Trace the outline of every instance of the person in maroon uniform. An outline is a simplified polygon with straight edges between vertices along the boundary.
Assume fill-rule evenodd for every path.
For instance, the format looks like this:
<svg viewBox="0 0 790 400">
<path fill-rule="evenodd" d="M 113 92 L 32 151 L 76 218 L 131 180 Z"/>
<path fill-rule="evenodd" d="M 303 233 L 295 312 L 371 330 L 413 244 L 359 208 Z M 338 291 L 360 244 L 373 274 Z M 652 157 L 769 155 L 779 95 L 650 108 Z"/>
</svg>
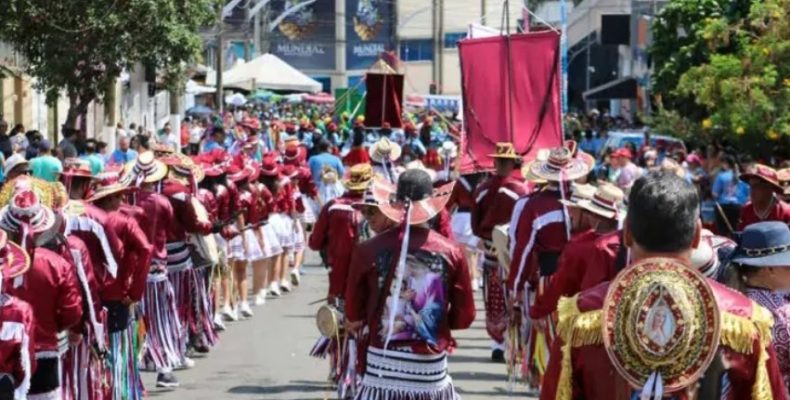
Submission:
<svg viewBox="0 0 790 400">
<path fill-rule="evenodd" d="M 757 164 L 754 168 L 753 172 L 741 174 L 740 179 L 748 183 L 751 189 L 750 194 L 750 201 L 742 208 L 741 213 L 739 229 L 742 230 L 747 226 L 757 222 L 772 221 L 777 221 L 790 224 L 790 205 L 782 200 L 781 196 L 784 191 L 779 179 L 777 171 L 765 165 Z"/>
<path fill-rule="evenodd" d="M 492 231 L 496 225 L 507 224 L 510 220 L 514 205 L 518 199 L 528 193 L 528 188 L 520 170 L 522 159 L 515 151 L 512 143 L 498 143 L 495 154 L 490 155 L 495 159 L 496 174 L 485 180 L 474 192 L 475 203 L 471 210 L 471 225 L 473 233 L 484 243 L 485 248 L 483 277 L 487 332 L 492 339 L 492 360 L 504 363 L 505 335 L 508 322 L 505 287 L 505 267 L 499 264 L 492 240 Z"/>
<path fill-rule="evenodd" d="M 428 228 L 426 222 L 445 206 L 452 188 L 445 188 L 440 196 L 434 197 L 431 178 L 424 170 L 406 170 L 399 178 L 396 199 L 376 197 L 381 212 L 400 226 L 382 232 L 356 247 L 353 253 L 345 295 L 346 328 L 361 341 L 366 364 L 364 375 L 356 397 L 361 400 L 450 399 L 457 397 L 447 366 L 449 352 L 456 345 L 450 330 L 467 329 L 475 318 L 475 308 L 467 264 L 462 251 L 458 245 Z M 367 337 L 363 337 L 362 325 L 366 326 Z"/>
<path fill-rule="evenodd" d="M 253 264 L 260 263 L 264 258 L 261 246 L 260 230 L 257 224 L 260 217 L 257 199 L 258 193 L 250 183 L 258 179 L 258 171 L 251 163 L 243 167 L 231 166 L 228 172 L 228 178 L 237 186 L 239 193 L 237 207 L 241 212 L 237 217 L 237 222 L 242 234 L 231 242 L 231 252 L 234 256 L 233 267 L 233 275 L 236 292 L 234 298 L 238 295 L 238 299 L 235 303 L 235 313 L 245 318 L 254 316 L 248 301 L 247 274 L 247 263 Z"/>
<path fill-rule="evenodd" d="M 624 217 L 624 193 L 614 185 L 602 184 L 593 195 L 591 199 L 571 199 L 567 204 L 585 214 L 585 218 L 592 221 L 594 229 L 581 235 L 576 235 L 564 248 L 557 263 L 557 270 L 546 286 L 544 295 L 537 297 L 529 309 L 529 319 L 540 320 L 545 318 L 555 311 L 560 297 L 568 297 L 605 281 L 611 280 L 623 266 L 616 268 L 616 262 L 619 253 L 621 261 L 625 263 L 625 248 L 621 246 L 621 233 L 618 229 L 618 221 Z"/>
<path fill-rule="evenodd" d="M 30 259 L 27 253 L 19 246 L 9 241 L 5 231 L 0 230 L 0 361 L 0 399 L 6 400 L 21 399 L 27 398 L 33 372 L 36 368 L 35 345 L 34 337 L 35 323 L 34 313 L 30 304 L 23 300 L 8 293 L 8 289 L 15 279 L 25 274 L 30 268 Z"/>
<path fill-rule="evenodd" d="M 107 213 L 106 227 L 116 235 L 123 244 L 122 256 L 119 260 L 119 266 L 117 278 L 105 286 L 101 297 L 108 314 L 107 328 L 109 340 L 108 347 L 108 354 L 112 368 L 112 400 L 128 399 L 134 400 L 143 398 L 144 390 L 134 348 L 139 322 L 134 315 L 134 304 L 141 301 L 146 284 L 146 279 L 151 265 L 152 247 L 136 220 L 120 211 L 125 196 L 134 189 L 128 181 L 122 182 L 118 173 L 106 173 L 101 175 L 88 201 Z"/>
<path fill-rule="evenodd" d="M 203 176 L 195 176 L 191 159 L 181 156 L 170 156 L 160 159 L 168 166 L 169 172 L 168 177 L 163 181 L 162 194 L 166 196 L 174 211 L 174 222 L 167 227 L 168 278 L 173 286 L 180 317 L 183 323 L 181 333 L 191 348 L 200 353 L 206 353 L 217 341 L 212 325 L 211 309 L 206 309 L 209 303 L 207 299 L 208 293 L 204 284 L 205 279 L 195 268 L 190 249 L 187 243 L 188 235 L 209 235 L 213 226 L 206 220 L 199 220 L 195 206 L 193 194 L 197 187 L 196 180 Z"/>
<path fill-rule="evenodd" d="M 270 216 L 276 210 L 275 198 L 268 185 L 274 184 L 274 180 L 279 174 L 279 167 L 270 156 L 269 161 L 262 163 L 258 180 L 253 183 L 258 193 L 257 204 L 259 211 L 259 233 L 262 243 L 262 253 L 263 259 L 253 265 L 253 291 L 256 305 L 264 305 L 269 292 L 269 288 L 272 282 L 274 263 L 278 262 L 283 250 L 274 227 L 270 222 Z M 276 191 L 277 187 L 271 188 Z"/>
<path fill-rule="evenodd" d="M 690 267 L 690 254 L 700 239 L 699 200 L 695 187 L 673 173 L 652 171 L 634 182 L 629 195 L 629 207 L 623 231 L 623 243 L 631 249 L 632 264 L 617 275 L 614 282 L 605 282 L 569 298 L 562 298 L 558 307 L 559 335 L 553 345 L 540 396 L 542 400 L 595 399 L 618 400 L 661 397 L 661 391 L 680 399 L 787 399 L 769 332 L 773 323 L 768 312 L 741 294 L 703 276 Z M 613 331 L 622 332 L 619 337 L 612 337 Z M 632 297 L 621 297 L 624 292 L 631 293 Z"/>
<path fill-rule="evenodd" d="M 360 239 L 363 217 L 352 205 L 361 201 L 364 193 L 373 178 L 372 167 L 368 164 L 359 164 L 351 167 L 349 178 L 343 181 L 347 191 L 342 196 L 330 201 L 322 208 L 309 241 L 309 247 L 315 251 L 324 251 L 327 256 L 327 261 L 329 268 L 329 277 L 328 302 L 337 306 L 337 300 L 342 299 L 345 292 L 346 283 L 352 251 Z"/>
<path fill-rule="evenodd" d="M 538 159 L 530 164 L 529 173 L 548 182 L 542 190 L 519 200 L 514 207 L 509 229 L 511 239 L 510 244 L 511 263 L 507 280 L 507 287 L 511 312 L 510 327 L 519 327 L 523 321 L 527 319 L 526 311 L 545 294 L 545 286 L 556 270 L 560 254 L 573 233 L 573 223 L 566 207 L 560 201 L 569 197 L 571 182 L 588 174 L 590 169 L 584 159 L 574 155 L 574 146 L 551 148 L 546 159 Z M 516 360 L 522 346 L 525 354 L 523 359 L 527 362 L 527 380 L 531 386 L 539 386 L 541 372 L 545 367 L 532 357 L 533 353 L 547 350 L 551 337 L 553 323 L 546 325 L 532 325 L 524 338 L 519 338 L 512 344 L 511 363 Z M 583 232 L 586 228 L 582 223 L 580 227 Z"/>
<path fill-rule="evenodd" d="M 363 196 L 374 176 L 370 164 L 358 164 L 350 168 L 348 179 L 343 181 L 347 191 L 340 197 L 330 200 L 321 210 L 308 243 L 310 248 L 325 255 L 329 273 L 329 286 L 327 296 L 327 304 L 342 311 L 352 252 L 359 242 L 369 239 L 367 226 L 361 211 L 353 206 L 363 200 Z M 320 337 L 311 351 L 311 355 L 322 359 L 329 355 L 330 365 L 330 375 L 337 385 L 343 386 L 347 370 L 355 368 L 353 364 L 346 362 L 345 354 L 340 354 L 340 350 L 349 348 L 349 337 L 343 334 L 343 337 Z"/>
<path fill-rule="evenodd" d="M 77 159 L 66 159 L 64 163 L 64 168 L 61 179 L 69 195 L 69 200 L 63 207 L 61 211 L 65 219 L 65 235 L 77 237 L 83 241 L 87 247 L 96 278 L 99 283 L 99 291 L 103 291 L 104 287 L 116 279 L 118 267 L 117 258 L 121 258 L 121 250 L 122 244 L 113 231 L 105 229 L 106 223 L 106 213 L 92 204 L 85 201 L 90 194 L 92 182 L 94 178 L 91 173 L 90 166 L 85 160 Z M 120 167 L 109 167 L 106 173 L 120 173 Z"/>
<path fill-rule="evenodd" d="M 31 380 L 28 398 L 33 399 L 61 398 L 61 373 L 60 369 L 61 357 L 68 342 L 76 344 L 83 340 L 77 325 L 81 322 L 83 314 L 82 297 L 79 287 L 77 273 L 72 265 L 57 253 L 36 244 L 37 238 L 54 227 L 56 220 L 54 212 L 40 202 L 37 194 L 31 188 L 23 188 L 16 191 L 0 217 L 0 226 L 14 242 L 26 248 L 33 261 L 31 268 L 23 275 L 15 278 L 8 289 L 8 293 L 29 303 L 32 307 L 36 321 L 35 328 L 35 347 L 37 366 Z M 67 330 L 68 339 L 61 339 L 59 334 Z"/>
<path fill-rule="evenodd" d="M 158 373 L 157 380 L 157 387 L 175 388 L 179 385 L 172 371 L 178 367 L 191 367 L 193 362 L 186 357 L 186 342 L 181 334 L 183 327 L 179 315 L 172 285 L 167 277 L 168 255 L 167 249 L 168 227 L 175 223 L 173 207 L 165 196 L 159 193 L 162 183 L 168 172 L 167 166 L 155 158 L 153 152 L 142 152 L 127 171 L 129 178 L 139 190 L 135 195 L 135 204 L 143 214 L 136 216 L 138 223 L 145 233 L 147 238 L 153 249 L 151 263 L 142 304 L 147 333 L 145 340 L 145 363 L 155 367 Z"/>
</svg>

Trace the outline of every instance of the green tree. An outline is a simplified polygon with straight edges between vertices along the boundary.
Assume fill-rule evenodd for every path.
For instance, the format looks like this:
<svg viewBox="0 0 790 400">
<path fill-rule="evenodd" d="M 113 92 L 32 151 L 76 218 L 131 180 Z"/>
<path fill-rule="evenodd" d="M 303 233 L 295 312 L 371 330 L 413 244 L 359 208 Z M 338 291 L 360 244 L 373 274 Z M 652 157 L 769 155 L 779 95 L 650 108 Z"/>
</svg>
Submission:
<svg viewBox="0 0 790 400">
<path fill-rule="evenodd" d="M 0 18 L 0 39 L 10 43 L 27 60 L 26 73 L 37 78 L 39 88 L 46 91 L 49 102 L 55 101 L 61 91 L 65 91 L 70 102 L 66 126 L 73 126 L 77 116 L 85 113 L 90 102 L 102 99 L 124 69 L 131 70 L 139 61 L 165 69 L 167 76 L 178 77 L 185 64 L 194 61 L 202 49 L 202 42 L 198 34 L 199 29 L 214 22 L 218 0 L 5 0 Z M 174 79 L 167 83 L 176 87 L 181 83 Z"/>
<path fill-rule="evenodd" d="M 790 30 L 790 21 L 786 17 L 790 8 L 790 0 L 761 0 L 750 4 L 721 2 L 719 11 L 711 11 L 716 0 L 693 2 L 686 0 L 674 0 L 662 14 L 653 30 L 655 45 L 652 50 L 656 58 L 656 72 L 654 79 L 657 93 L 662 96 L 663 103 L 652 122 L 665 128 L 673 127 L 683 130 L 674 132 L 692 139 L 723 140 L 760 155 L 767 155 L 778 148 L 786 149 L 790 135 Z M 684 22 L 674 24 L 665 18 L 665 11 L 671 16 L 679 6 L 686 7 L 683 14 Z M 692 34 L 674 40 L 677 51 L 672 52 L 672 32 L 679 25 Z M 697 3 L 699 12 L 695 17 L 689 3 Z"/>
</svg>

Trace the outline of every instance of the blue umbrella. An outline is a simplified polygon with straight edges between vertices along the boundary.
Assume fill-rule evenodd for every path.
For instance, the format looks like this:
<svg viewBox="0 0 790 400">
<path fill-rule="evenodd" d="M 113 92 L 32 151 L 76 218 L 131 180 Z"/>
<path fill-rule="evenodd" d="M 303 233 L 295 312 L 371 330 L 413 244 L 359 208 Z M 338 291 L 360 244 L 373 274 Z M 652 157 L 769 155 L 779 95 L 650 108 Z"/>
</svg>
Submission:
<svg viewBox="0 0 790 400">
<path fill-rule="evenodd" d="M 213 110 L 208 107 L 204 105 L 196 105 L 186 110 L 186 115 L 208 116 L 212 114 L 213 114 Z"/>
</svg>

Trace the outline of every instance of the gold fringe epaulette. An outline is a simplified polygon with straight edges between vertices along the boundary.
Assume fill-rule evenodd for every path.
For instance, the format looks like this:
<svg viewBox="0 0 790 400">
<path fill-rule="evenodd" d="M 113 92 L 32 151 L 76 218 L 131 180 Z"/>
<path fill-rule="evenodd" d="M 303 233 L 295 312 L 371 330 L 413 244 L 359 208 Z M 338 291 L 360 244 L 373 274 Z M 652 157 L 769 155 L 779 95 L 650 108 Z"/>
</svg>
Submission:
<svg viewBox="0 0 790 400">
<path fill-rule="evenodd" d="M 754 342 L 756 338 L 759 342 L 759 351 L 757 367 L 755 374 L 755 381 L 752 388 L 752 399 L 772 399 L 772 393 L 770 380 L 768 376 L 767 363 L 769 357 L 766 348 L 772 341 L 772 330 L 774 323 L 773 317 L 769 311 L 756 303 L 752 302 L 752 317 L 748 318 L 725 312 L 721 313 L 721 331 L 720 340 L 721 344 L 729 347 L 733 350 L 740 353 L 750 355 L 754 353 Z"/>
<path fill-rule="evenodd" d="M 561 368 L 556 396 L 556 400 L 570 400 L 572 396 L 572 348 L 602 343 L 602 310 L 596 310 L 582 313 L 578 308 L 576 296 L 570 298 L 562 297 L 558 303 L 558 318 L 557 331 L 563 342 Z"/>
</svg>

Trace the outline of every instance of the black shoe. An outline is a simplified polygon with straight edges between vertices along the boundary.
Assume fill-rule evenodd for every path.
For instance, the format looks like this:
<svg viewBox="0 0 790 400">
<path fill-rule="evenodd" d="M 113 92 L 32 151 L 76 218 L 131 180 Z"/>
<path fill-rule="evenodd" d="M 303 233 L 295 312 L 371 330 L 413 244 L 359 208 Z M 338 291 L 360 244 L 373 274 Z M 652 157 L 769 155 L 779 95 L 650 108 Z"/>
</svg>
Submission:
<svg viewBox="0 0 790 400">
<path fill-rule="evenodd" d="M 198 354 L 205 354 L 209 353 L 210 349 L 208 346 L 204 345 L 197 345 L 195 346 L 194 347 L 194 352 Z"/>
<path fill-rule="evenodd" d="M 494 362 L 499 363 L 505 363 L 505 358 L 504 351 L 500 349 L 494 349 L 492 352 L 491 356 L 491 360 Z"/>
<path fill-rule="evenodd" d="M 172 373 L 158 373 L 157 378 L 156 387 L 167 388 L 175 388 L 179 387 L 179 383 L 174 374 Z"/>
</svg>

